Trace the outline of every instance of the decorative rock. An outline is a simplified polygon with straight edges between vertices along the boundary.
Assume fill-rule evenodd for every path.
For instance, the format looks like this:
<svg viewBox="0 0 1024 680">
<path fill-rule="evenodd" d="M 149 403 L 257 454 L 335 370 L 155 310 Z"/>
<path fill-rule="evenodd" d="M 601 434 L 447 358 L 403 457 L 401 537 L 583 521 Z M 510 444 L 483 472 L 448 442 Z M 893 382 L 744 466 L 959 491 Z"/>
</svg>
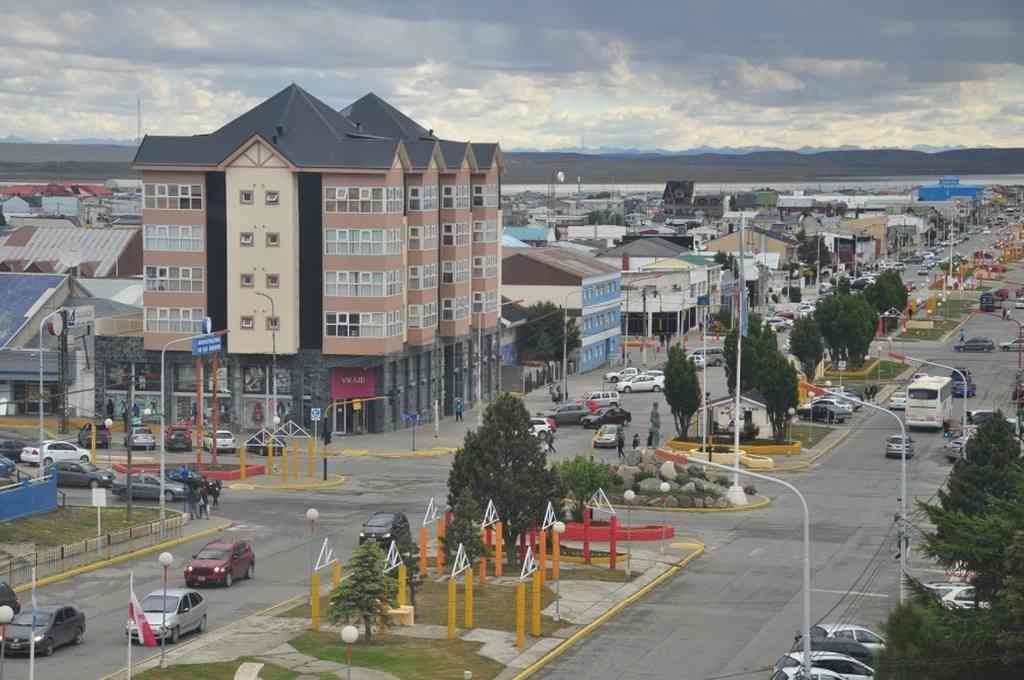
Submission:
<svg viewBox="0 0 1024 680">
<path fill-rule="evenodd" d="M 704 506 L 704 502 L 703 498 L 699 497 L 697 497 L 693 499 L 694 507 L 697 508 L 703 508 Z"/>
<path fill-rule="evenodd" d="M 641 453 L 641 459 L 642 463 L 646 464 L 657 465 L 657 459 L 654 449 L 650 449 L 644 448 Z"/>
<path fill-rule="evenodd" d="M 624 488 L 632 488 L 636 478 L 640 472 L 640 468 L 638 467 L 626 465 L 620 465 L 616 474 L 623 480 Z"/>
<path fill-rule="evenodd" d="M 719 508 L 727 508 L 732 507 L 728 500 L 724 497 L 720 497 L 714 502 L 714 507 Z"/>
<path fill-rule="evenodd" d="M 640 466 L 642 471 L 646 474 L 653 476 L 657 476 L 659 471 L 657 465 L 650 463 L 645 463 Z"/>
<path fill-rule="evenodd" d="M 704 507 L 715 507 L 716 497 L 708 495 L 704 497 Z"/>
<path fill-rule="evenodd" d="M 642 457 L 639 451 L 630 449 L 632 450 L 625 452 L 625 463 L 630 466 L 639 466 L 642 462 Z"/>
<path fill-rule="evenodd" d="M 670 461 L 664 461 L 659 470 L 660 477 L 667 481 L 674 481 L 677 477 L 676 469 L 674 463 Z"/>
<path fill-rule="evenodd" d="M 694 499 L 690 496 L 683 496 L 679 498 L 679 507 L 689 508 L 694 506 Z"/>
<path fill-rule="evenodd" d="M 674 463 L 676 470 L 677 475 L 677 479 L 683 476 L 689 476 L 689 471 L 686 465 L 678 462 Z"/>
<path fill-rule="evenodd" d="M 639 481 L 639 490 L 643 493 L 656 493 L 660 491 L 660 480 L 653 478 L 647 478 Z"/>
<path fill-rule="evenodd" d="M 701 467 L 697 465 L 690 465 L 687 469 L 687 473 L 694 478 L 704 478 L 704 473 Z"/>
<path fill-rule="evenodd" d="M 674 496 L 668 495 L 664 502 L 665 507 L 675 508 L 679 506 L 679 500 Z"/>
<path fill-rule="evenodd" d="M 680 488 L 683 492 L 691 494 L 696 491 L 696 482 L 691 480 L 687 483 L 683 484 Z"/>
</svg>

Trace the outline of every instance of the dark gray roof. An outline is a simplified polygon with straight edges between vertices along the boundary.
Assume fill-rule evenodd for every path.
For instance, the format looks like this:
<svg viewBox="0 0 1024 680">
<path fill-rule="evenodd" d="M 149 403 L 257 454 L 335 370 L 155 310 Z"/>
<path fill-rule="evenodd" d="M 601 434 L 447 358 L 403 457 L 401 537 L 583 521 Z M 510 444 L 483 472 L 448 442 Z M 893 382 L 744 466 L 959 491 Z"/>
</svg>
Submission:
<svg viewBox="0 0 1024 680">
<path fill-rule="evenodd" d="M 525 322 L 528 318 L 528 311 L 526 307 L 514 302 L 508 298 L 502 296 L 501 318 L 510 326 Z"/>
<path fill-rule="evenodd" d="M 394 139 L 413 140 L 432 137 L 433 133 L 372 92 L 365 95 L 340 111 L 341 115 L 355 124 L 360 124 L 363 131 L 373 134 Z"/>
<path fill-rule="evenodd" d="M 689 250 L 685 247 L 674 243 L 665 239 L 656 237 L 648 237 L 646 238 L 638 238 L 600 253 L 600 257 L 618 257 L 622 256 L 645 257 L 674 257 Z"/>
<path fill-rule="evenodd" d="M 449 170 L 453 172 L 458 170 L 461 166 L 466 157 L 468 148 L 468 143 L 445 140 L 440 140 L 440 146 L 445 163 Z"/>
<path fill-rule="evenodd" d="M 437 141 L 420 140 L 404 141 L 412 168 L 416 170 L 425 170 L 428 166 L 437 145 Z"/>
<path fill-rule="evenodd" d="M 494 143 L 474 143 L 472 147 L 476 162 L 478 167 L 482 170 L 490 169 L 493 164 L 498 144 Z"/>
<path fill-rule="evenodd" d="M 390 168 L 400 141 L 371 136 L 326 104 L 293 84 L 210 134 L 178 137 L 146 135 L 138 150 L 133 163 L 143 165 L 189 165 L 212 166 L 221 163 L 253 135 L 258 134 L 294 165 L 301 167 Z"/>
<path fill-rule="evenodd" d="M 3 292 L 2 305 L 0 305 L 0 347 L 6 346 L 11 340 L 31 318 L 31 310 L 44 298 L 49 298 L 51 290 L 60 286 L 67 278 L 63 275 L 23 273 L 0 273 L 0 288 Z"/>
</svg>

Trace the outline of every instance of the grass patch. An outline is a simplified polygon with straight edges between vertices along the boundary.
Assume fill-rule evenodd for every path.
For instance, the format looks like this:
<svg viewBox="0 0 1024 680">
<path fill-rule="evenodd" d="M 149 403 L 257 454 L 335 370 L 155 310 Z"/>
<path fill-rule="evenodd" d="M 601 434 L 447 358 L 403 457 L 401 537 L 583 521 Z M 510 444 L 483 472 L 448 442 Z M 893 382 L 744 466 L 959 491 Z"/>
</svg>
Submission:
<svg viewBox="0 0 1024 680">
<path fill-rule="evenodd" d="M 960 321 L 951 319 L 945 320 L 941 318 L 933 318 L 933 327 L 930 329 L 908 329 L 896 337 L 900 340 L 938 340 L 956 328 Z"/>
<path fill-rule="evenodd" d="M 197 664 L 173 665 L 163 669 L 155 668 L 133 676 L 139 680 L 233 680 L 237 669 L 248 659 L 244 658 L 231 661 Z M 298 677 L 298 673 L 273 665 L 265 664 L 258 675 L 261 680 L 292 680 Z M 320 679 L 336 678 L 335 674 L 323 674 Z"/>
<path fill-rule="evenodd" d="M 492 680 L 504 669 L 503 665 L 478 653 L 482 643 L 459 640 L 427 640 L 395 636 L 377 637 L 371 644 L 361 641 L 352 647 L 352 666 L 374 669 L 389 673 L 403 680 L 435 680 L 439 678 L 461 678 L 464 671 L 470 671 L 475 680 Z M 308 632 L 291 640 L 290 644 L 300 652 L 321 659 L 345 664 L 346 649 L 336 633 Z"/>
<path fill-rule="evenodd" d="M 837 428 L 824 425 L 794 424 L 790 426 L 790 434 L 791 438 L 801 441 L 803 449 L 812 448 Z"/>
<path fill-rule="evenodd" d="M 635 580 L 641 572 L 633 568 L 628 579 L 624 569 L 617 569 L 613 570 L 592 565 L 561 564 L 560 569 L 561 580 L 610 582 L 621 583 Z M 625 564 L 625 558 L 619 560 L 619 564 Z"/>
<path fill-rule="evenodd" d="M 474 627 L 515 632 L 515 587 L 490 583 L 481 586 L 478 581 L 473 586 L 474 608 Z M 447 625 L 447 582 L 438 582 L 431 580 L 422 584 L 416 595 L 416 623 Z M 457 621 L 460 626 L 463 620 L 464 584 L 460 581 L 457 587 Z M 546 636 L 561 626 L 552 618 L 542 615 L 541 619 L 542 633 Z M 541 593 L 543 610 L 556 598 L 547 581 Z M 530 606 L 531 585 L 527 583 L 527 610 Z"/>
<path fill-rule="evenodd" d="M 96 509 L 91 507 L 62 507 L 50 513 L 38 515 L 0 524 L 0 543 L 32 542 L 41 547 L 49 547 L 72 543 L 96 537 Z M 119 531 L 159 520 L 159 509 L 135 506 L 132 511 L 132 518 L 130 522 L 126 521 L 126 508 L 116 507 L 102 509 L 102 528 L 105 533 Z"/>
</svg>

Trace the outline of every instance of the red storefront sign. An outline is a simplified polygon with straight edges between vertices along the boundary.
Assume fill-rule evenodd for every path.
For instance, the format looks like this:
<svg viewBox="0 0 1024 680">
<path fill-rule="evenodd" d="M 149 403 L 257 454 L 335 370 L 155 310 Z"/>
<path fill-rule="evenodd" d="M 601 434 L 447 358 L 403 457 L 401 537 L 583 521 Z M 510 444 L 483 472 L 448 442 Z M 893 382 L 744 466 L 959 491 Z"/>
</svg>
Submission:
<svg viewBox="0 0 1024 680">
<path fill-rule="evenodd" d="M 359 368 L 333 368 L 331 374 L 331 400 L 345 400 L 355 398 L 372 397 L 377 395 L 376 382 L 376 370 Z"/>
</svg>

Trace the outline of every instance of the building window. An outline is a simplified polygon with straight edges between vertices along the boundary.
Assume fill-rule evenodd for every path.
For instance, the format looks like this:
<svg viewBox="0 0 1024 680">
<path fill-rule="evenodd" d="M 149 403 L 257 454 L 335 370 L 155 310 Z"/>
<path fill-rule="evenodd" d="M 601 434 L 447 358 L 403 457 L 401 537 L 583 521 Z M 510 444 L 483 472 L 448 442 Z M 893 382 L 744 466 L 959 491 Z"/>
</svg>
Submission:
<svg viewBox="0 0 1024 680">
<path fill-rule="evenodd" d="M 265 192 L 265 204 L 269 206 L 275 206 L 279 205 L 280 201 L 280 192 L 275 190 L 269 190 Z"/>
<path fill-rule="evenodd" d="M 492 313 L 497 311 L 497 291 L 473 292 L 473 297 L 472 310 L 473 314 Z"/>
<path fill-rule="evenodd" d="M 185 225 L 160 225 L 146 224 L 143 231 L 144 239 L 144 249 L 157 251 L 192 252 L 203 252 L 203 242 L 202 227 Z"/>
<path fill-rule="evenodd" d="M 203 185 L 155 184 L 146 183 L 144 187 L 144 207 L 148 209 L 187 210 L 203 210 Z"/>
<path fill-rule="evenodd" d="M 386 212 L 394 214 L 399 214 L 403 212 L 403 204 L 402 187 L 386 187 Z"/>
<path fill-rule="evenodd" d="M 429 210 L 436 210 L 438 207 L 438 187 L 435 183 L 430 185 L 424 185 L 422 188 L 422 208 L 424 211 Z"/>
<path fill-rule="evenodd" d="M 486 291 L 485 312 L 490 313 L 497 312 L 498 308 L 498 295 L 497 291 Z"/>
<path fill-rule="evenodd" d="M 471 271 L 470 262 L 470 258 L 452 261 L 448 260 L 442 261 L 442 283 L 448 284 L 465 282 L 469 280 Z"/>
<path fill-rule="evenodd" d="M 415 265 L 409 267 L 409 290 L 429 290 L 435 288 L 437 284 L 437 264 L 430 264 L 428 265 Z"/>
<path fill-rule="evenodd" d="M 442 198 L 441 207 L 445 209 L 455 209 L 455 186 L 451 185 L 446 185 L 442 187 Z"/>
<path fill-rule="evenodd" d="M 442 306 L 441 319 L 447 321 L 454 320 L 454 312 L 455 300 L 452 298 L 444 298 L 442 301 Z"/>
<path fill-rule="evenodd" d="M 483 313 L 484 309 L 485 292 L 474 292 L 473 295 L 472 310 L 473 314 L 479 314 Z"/>
<path fill-rule="evenodd" d="M 402 335 L 403 329 L 403 320 L 402 309 L 386 312 L 385 317 L 385 333 L 386 337 L 394 337 Z"/>
<path fill-rule="evenodd" d="M 422 309 L 423 305 L 419 304 L 411 304 L 407 306 L 407 321 L 409 328 L 420 328 L 422 321 Z"/>
<path fill-rule="evenodd" d="M 153 333 L 182 333 L 197 334 L 202 332 L 204 313 L 202 308 L 169 308 L 147 307 L 145 311 L 145 331 Z"/>
<path fill-rule="evenodd" d="M 489 255 L 487 256 L 478 256 L 472 258 L 473 264 L 472 276 L 474 279 L 493 278 L 497 276 L 497 255 Z"/>
<path fill-rule="evenodd" d="M 442 245 L 447 246 L 463 246 L 470 245 L 471 241 L 470 226 L 468 223 L 458 223 L 454 224 L 444 224 L 442 228 Z"/>
<path fill-rule="evenodd" d="M 254 191 L 250 189 L 244 189 L 239 192 L 240 199 L 240 203 L 244 205 L 249 205 L 253 204 L 254 198 Z"/>
<path fill-rule="evenodd" d="M 254 275 L 250 273 L 241 273 L 241 286 L 243 287 L 250 288 L 254 286 Z"/>
<path fill-rule="evenodd" d="M 408 207 L 409 211 L 421 211 L 421 187 L 417 186 L 410 186 L 408 189 Z"/>
<path fill-rule="evenodd" d="M 266 288 L 280 288 L 280 281 L 279 274 L 266 274 Z"/>
<path fill-rule="evenodd" d="M 456 303 L 455 310 L 455 320 L 467 319 L 470 309 L 470 300 L 469 296 L 463 296 L 455 299 Z"/>
<path fill-rule="evenodd" d="M 497 192 L 497 186 L 493 184 L 485 185 L 473 185 L 473 207 L 497 207 L 498 203 Z"/>
<path fill-rule="evenodd" d="M 437 225 L 424 225 L 420 226 L 409 226 L 409 250 L 433 250 L 437 248 L 438 242 L 438 229 Z"/>
<path fill-rule="evenodd" d="M 330 229 L 325 232 L 325 254 L 332 255 L 387 255 L 402 254 L 402 237 L 400 229 Z"/>
<path fill-rule="evenodd" d="M 325 313 L 325 321 L 324 332 L 327 337 L 389 337 L 402 336 L 402 314 L 401 309 L 393 312 L 381 313 L 329 312 Z"/>
<path fill-rule="evenodd" d="M 456 209 L 470 209 L 470 184 L 461 184 L 456 186 L 456 198 L 455 205 Z"/>
<path fill-rule="evenodd" d="M 241 329 L 246 330 L 254 330 L 254 316 L 242 316 L 240 321 L 240 325 Z"/>
<path fill-rule="evenodd" d="M 403 291 L 402 270 L 386 271 L 386 295 L 390 296 L 398 295 Z"/>
<path fill-rule="evenodd" d="M 153 266 L 145 266 L 145 290 L 159 292 L 203 292 L 203 269 L 199 267 Z"/>
<path fill-rule="evenodd" d="M 266 317 L 266 330 L 273 331 L 280 330 L 280 318 L 275 316 Z"/>
<path fill-rule="evenodd" d="M 442 299 L 442 320 L 459 320 L 467 318 L 470 310 L 470 298 L 468 296 L 453 298 L 446 298 Z"/>
<path fill-rule="evenodd" d="M 497 241 L 497 224 L 496 220 L 487 220 L 483 221 L 477 221 L 473 223 L 473 230 L 472 241 L 475 243 L 489 243 Z"/>
<path fill-rule="evenodd" d="M 396 285 L 398 290 L 394 293 L 386 293 L 391 296 L 401 293 L 401 269 L 387 272 L 359 272 L 329 271 L 324 273 L 325 289 L 324 296 L 333 297 L 383 297 L 388 287 L 385 282 Z"/>
<path fill-rule="evenodd" d="M 437 323 L 437 304 L 434 302 L 423 304 L 414 304 L 408 305 L 407 318 L 407 324 L 410 329 L 417 328 L 422 328 L 427 329 L 436 327 Z"/>
<path fill-rule="evenodd" d="M 385 213 L 385 187 L 324 187 L 324 211 L 330 213 Z"/>
<path fill-rule="evenodd" d="M 240 245 L 243 247 L 250 247 L 254 246 L 254 232 L 240 232 Z"/>
<path fill-rule="evenodd" d="M 266 240 L 266 247 L 278 247 L 280 244 L 280 237 L 279 233 L 275 232 L 266 232 L 265 236 Z"/>
</svg>

